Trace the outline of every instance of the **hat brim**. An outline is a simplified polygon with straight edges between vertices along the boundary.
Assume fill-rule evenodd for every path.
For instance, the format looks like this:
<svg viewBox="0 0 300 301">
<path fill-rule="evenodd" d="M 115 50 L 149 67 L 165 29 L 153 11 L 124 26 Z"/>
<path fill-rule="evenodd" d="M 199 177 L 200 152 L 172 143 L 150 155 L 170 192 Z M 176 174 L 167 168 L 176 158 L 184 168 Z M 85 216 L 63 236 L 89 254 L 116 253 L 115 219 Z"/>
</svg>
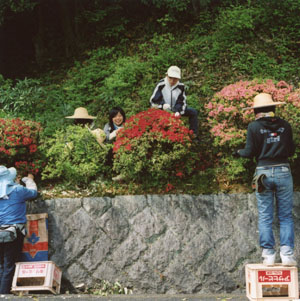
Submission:
<svg viewBox="0 0 300 301">
<path fill-rule="evenodd" d="M 8 169 L 9 173 L 8 178 L 9 176 L 9 179 L 13 181 L 16 177 L 17 173 L 16 169 L 13 167 L 9 168 Z"/>
<path fill-rule="evenodd" d="M 97 118 L 98 117 L 88 116 L 83 117 L 79 116 L 73 116 L 75 115 L 71 116 L 68 116 L 64 118 L 73 119 L 84 119 L 93 120 Z"/>
<path fill-rule="evenodd" d="M 267 107 L 275 106 L 277 105 L 286 104 L 286 102 L 274 102 L 274 103 L 266 105 L 260 106 L 247 107 L 242 109 L 242 111 L 252 109 Z"/>
<path fill-rule="evenodd" d="M 1 169 L 3 170 L 0 177 L 0 181 L 12 181 L 16 178 L 17 172 L 15 168 L 13 167 L 7 168 L 3 166 L 5 168 Z"/>
<path fill-rule="evenodd" d="M 166 75 L 169 77 L 176 78 L 177 79 L 181 79 L 180 75 L 179 77 L 178 74 L 175 74 L 169 73 L 169 75 L 167 71 Z"/>
</svg>

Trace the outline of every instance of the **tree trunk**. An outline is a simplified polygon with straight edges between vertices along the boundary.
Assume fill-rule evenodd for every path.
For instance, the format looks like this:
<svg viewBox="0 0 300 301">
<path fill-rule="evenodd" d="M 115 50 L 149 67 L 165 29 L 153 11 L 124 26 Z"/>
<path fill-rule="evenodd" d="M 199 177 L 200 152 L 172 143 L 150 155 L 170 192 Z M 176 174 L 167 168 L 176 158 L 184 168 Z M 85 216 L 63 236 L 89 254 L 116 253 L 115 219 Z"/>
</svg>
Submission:
<svg viewBox="0 0 300 301">
<path fill-rule="evenodd" d="M 3 28 L 0 24 L 0 74 L 5 74 L 5 70 L 4 55 L 4 46 L 2 45 L 5 45 L 5 37 Z"/>
<path fill-rule="evenodd" d="M 45 28 L 44 19 L 45 21 L 44 14 L 44 7 L 42 4 L 38 5 L 36 9 L 38 29 L 36 34 L 33 38 L 34 47 L 35 51 L 35 60 L 37 64 L 39 67 L 43 67 L 47 55 L 46 51 L 46 47 L 44 39 L 45 37 Z"/>
<path fill-rule="evenodd" d="M 74 1 L 66 0 L 57 0 L 58 5 L 60 11 L 59 11 L 62 29 L 63 34 L 64 46 L 65 55 L 66 57 L 70 57 L 74 55 L 76 51 L 77 42 L 76 41 L 74 30 L 74 22 L 73 18 L 74 14 Z"/>
</svg>

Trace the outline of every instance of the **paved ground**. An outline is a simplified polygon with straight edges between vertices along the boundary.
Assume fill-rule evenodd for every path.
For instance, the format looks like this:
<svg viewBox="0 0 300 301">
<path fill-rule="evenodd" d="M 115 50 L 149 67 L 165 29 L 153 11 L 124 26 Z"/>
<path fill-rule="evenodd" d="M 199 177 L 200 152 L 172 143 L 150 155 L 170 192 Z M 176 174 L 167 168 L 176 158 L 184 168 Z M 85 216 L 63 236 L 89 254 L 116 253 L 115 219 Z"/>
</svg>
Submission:
<svg viewBox="0 0 300 301">
<path fill-rule="evenodd" d="M 24 296 L 4 295 L 0 295 L 1 300 L 2 299 L 22 301 L 47 301 L 64 300 L 68 301 L 83 300 L 92 301 L 96 300 L 109 301 L 244 301 L 248 300 L 245 295 L 189 295 L 126 295 L 118 295 L 106 297 L 95 296 L 89 295 L 80 294 L 76 295 L 60 295 L 56 296 L 52 295 L 42 295 L 34 294 L 32 295 Z"/>
</svg>

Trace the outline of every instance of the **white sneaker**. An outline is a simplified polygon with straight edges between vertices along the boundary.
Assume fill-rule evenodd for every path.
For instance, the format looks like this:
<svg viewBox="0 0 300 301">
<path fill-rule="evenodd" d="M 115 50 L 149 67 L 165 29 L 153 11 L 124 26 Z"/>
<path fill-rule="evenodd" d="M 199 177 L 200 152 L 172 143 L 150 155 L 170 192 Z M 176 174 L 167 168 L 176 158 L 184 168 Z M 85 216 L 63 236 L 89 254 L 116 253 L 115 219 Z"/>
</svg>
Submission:
<svg viewBox="0 0 300 301">
<path fill-rule="evenodd" d="M 294 255 L 283 255 L 281 252 L 280 254 L 281 260 L 283 265 L 288 266 L 297 266 L 297 261 L 295 260 Z"/>
<path fill-rule="evenodd" d="M 269 266 L 274 265 L 275 263 L 275 261 L 276 253 L 268 255 L 265 254 L 262 254 L 263 260 L 263 264 Z"/>
</svg>

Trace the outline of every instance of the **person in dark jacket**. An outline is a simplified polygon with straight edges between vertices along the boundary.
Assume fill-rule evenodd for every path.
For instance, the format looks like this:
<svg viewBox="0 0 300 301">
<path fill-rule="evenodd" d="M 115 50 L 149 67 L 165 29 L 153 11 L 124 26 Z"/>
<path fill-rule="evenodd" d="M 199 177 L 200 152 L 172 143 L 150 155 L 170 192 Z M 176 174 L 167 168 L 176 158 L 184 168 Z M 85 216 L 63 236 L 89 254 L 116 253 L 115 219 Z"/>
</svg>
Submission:
<svg viewBox="0 0 300 301">
<path fill-rule="evenodd" d="M 25 234 L 26 214 L 26 205 L 25 201 L 37 197 L 37 187 L 34 181 L 34 177 L 30 174 L 22 179 L 26 186 L 25 187 L 14 182 L 17 173 L 15 167 L 7 168 L 4 166 L 0 166 L 0 294 L 8 294 L 10 293 L 15 267 L 15 263 L 18 261 L 21 254 Z"/>
<path fill-rule="evenodd" d="M 181 76 L 181 71 L 179 67 L 175 66 L 171 66 L 168 70 L 165 78 L 159 81 L 155 88 L 153 93 L 150 99 L 151 106 L 168 111 L 173 112 L 176 117 L 185 116 L 189 118 L 189 127 L 194 133 L 197 139 L 199 134 L 198 125 L 198 112 L 193 108 L 187 106 L 186 99 L 185 88 L 184 84 L 180 82 Z"/>
<path fill-rule="evenodd" d="M 275 116 L 275 108 L 277 105 L 284 104 L 284 102 L 274 102 L 271 95 L 266 93 L 260 93 L 254 99 L 254 106 L 246 109 L 254 109 L 255 117 L 255 121 L 251 122 L 248 127 L 246 144 L 245 148 L 237 151 L 238 156 L 249 158 L 256 158 L 257 165 L 255 175 L 261 177 L 264 190 L 260 192 L 256 190 L 256 194 L 259 217 L 258 221 L 259 233 L 259 239 L 262 250 L 263 263 L 267 265 L 274 265 L 276 254 L 275 247 L 275 241 L 272 229 L 274 206 L 274 198 L 277 200 L 278 216 L 280 227 L 280 254 L 281 260 L 284 265 L 296 265 L 297 263 L 294 257 L 294 227 L 292 215 L 293 199 L 293 181 L 288 158 L 294 154 L 295 148 L 291 126 L 287 121 Z"/>
</svg>

